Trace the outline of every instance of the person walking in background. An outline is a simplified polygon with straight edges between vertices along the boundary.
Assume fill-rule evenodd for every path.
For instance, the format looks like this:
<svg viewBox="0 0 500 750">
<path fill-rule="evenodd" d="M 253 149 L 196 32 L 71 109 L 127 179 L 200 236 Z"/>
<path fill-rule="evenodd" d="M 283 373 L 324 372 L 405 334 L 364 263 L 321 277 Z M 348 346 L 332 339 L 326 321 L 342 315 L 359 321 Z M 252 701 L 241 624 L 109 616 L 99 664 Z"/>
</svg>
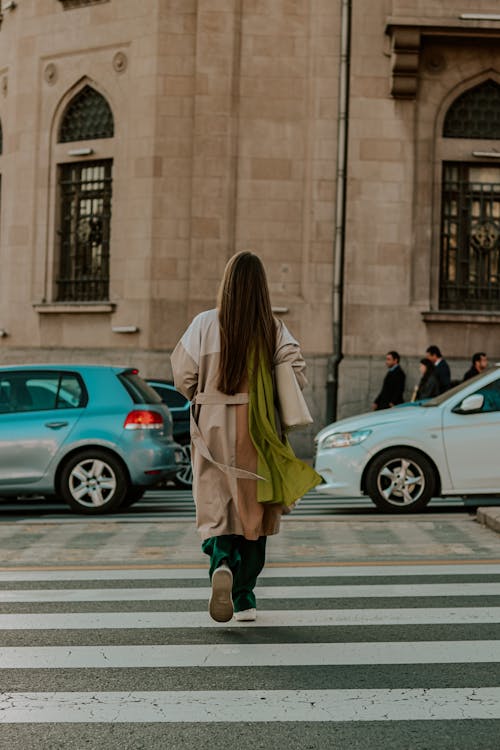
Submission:
<svg viewBox="0 0 500 750">
<path fill-rule="evenodd" d="M 391 350 L 386 355 L 385 362 L 388 369 L 383 381 L 382 387 L 380 392 L 373 402 L 372 409 L 375 410 L 386 409 L 398 404 L 403 403 L 406 376 L 400 365 L 400 357 L 397 351 Z"/>
<path fill-rule="evenodd" d="M 463 378 L 463 382 L 477 375 L 482 373 L 488 366 L 488 361 L 486 353 L 482 352 L 478 352 L 473 354 L 471 367 L 467 370 Z"/>
<path fill-rule="evenodd" d="M 431 345 L 426 349 L 427 358 L 433 362 L 435 368 L 434 372 L 439 384 L 439 394 L 443 393 L 451 387 L 451 375 L 449 365 L 443 357 L 439 347 L 435 345 Z"/>
<path fill-rule="evenodd" d="M 298 344 L 284 324 L 273 316 L 265 271 L 259 256 L 245 251 L 233 256 L 227 264 L 219 290 L 217 308 L 196 316 L 176 347 L 171 357 L 175 386 L 192 402 L 191 423 L 193 482 L 197 527 L 202 539 L 202 549 L 210 558 L 209 574 L 212 586 L 208 612 L 215 621 L 225 622 L 233 618 L 242 621 L 256 620 L 255 584 L 264 564 L 267 537 L 279 532 L 281 514 L 293 502 L 322 481 L 320 476 L 308 465 L 296 458 L 276 419 L 272 372 L 273 365 L 290 362 L 301 388 L 306 384 L 305 363 Z"/>
<path fill-rule="evenodd" d="M 439 384 L 435 372 L 435 367 L 432 361 L 428 358 L 424 358 L 420 360 L 419 370 L 420 368 L 421 378 L 417 387 L 414 400 L 422 400 L 432 398 L 439 395 Z"/>
</svg>

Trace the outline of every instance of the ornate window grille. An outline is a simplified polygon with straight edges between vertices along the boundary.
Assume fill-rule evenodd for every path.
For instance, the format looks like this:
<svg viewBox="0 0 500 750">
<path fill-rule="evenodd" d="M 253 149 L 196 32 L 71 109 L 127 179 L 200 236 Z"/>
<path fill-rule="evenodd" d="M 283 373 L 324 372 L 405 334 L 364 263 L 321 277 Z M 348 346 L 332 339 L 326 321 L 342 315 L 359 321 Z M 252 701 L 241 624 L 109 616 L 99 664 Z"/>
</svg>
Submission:
<svg viewBox="0 0 500 750">
<path fill-rule="evenodd" d="M 56 280 L 56 296 L 58 301 L 77 302 L 92 302 L 109 300 L 109 262 L 112 174 L 112 160 L 103 160 L 90 162 L 62 164 L 59 169 L 60 209 L 60 230 L 59 274 Z"/>
<path fill-rule="evenodd" d="M 87 85 L 73 97 L 69 103 L 63 116 L 59 131 L 58 141 L 64 143 L 85 140 L 112 138 L 114 134 L 114 124 L 112 112 L 106 99 L 92 87 Z"/>
<path fill-rule="evenodd" d="M 500 85 L 492 80 L 488 80 L 461 94 L 449 108 L 444 121 L 443 136 L 450 138 L 495 139 L 500 139 Z"/>
<path fill-rule="evenodd" d="M 109 2 L 109 0 L 59 0 L 63 6 L 64 10 L 83 7 L 89 5 L 99 4 Z"/>
<path fill-rule="evenodd" d="M 491 311 L 500 310 L 500 168 L 490 164 L 481 165 L 461 163 L 445 163 L 443 168 L 440 296 L 440 309 Z"/>
</svg>

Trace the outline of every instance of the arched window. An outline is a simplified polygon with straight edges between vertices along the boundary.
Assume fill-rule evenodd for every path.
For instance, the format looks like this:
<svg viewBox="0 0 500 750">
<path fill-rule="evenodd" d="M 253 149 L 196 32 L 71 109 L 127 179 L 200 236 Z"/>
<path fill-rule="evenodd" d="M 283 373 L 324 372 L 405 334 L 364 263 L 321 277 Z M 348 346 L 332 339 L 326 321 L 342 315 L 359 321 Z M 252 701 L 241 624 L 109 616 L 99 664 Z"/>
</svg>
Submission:
<svg viewBox="0 0 500 750">
<path fill-rule="evenodd" d="M 69 103 L 63 116 L 60 128 L 58 141 L 64 143 L 85 140 L 112 138 L 114 134 L 114 125 L 112 112 L 105 98 L 98 92 L 87 84 Z"/>
<path fill-rule="evenodd" d="M 451 105 L 444 120 L 443 138 L 470 138 L 470 154 L 476 159 L 463 161 L 463 151 L 457 151 L 457 159 L 443 161 L 440 296 L 440 309 L 452 310 L 498 311 L 500 307 L 500 167 L 495 159 L 496 148 L 484 148 L 484 139 L 500 139 L 500 87 L 494 80 L 487 80 L 458 96 Z"/>
<path fill-rule="evenodd" d="M 90 144 L 88 148 L 77 149 L 80 158 L 75 162 L 76 153 L 68 152 L 69 158 L 58 164 L 59 222 L 56 235 L 57 239 L 58 272 L 55 281 L 57 300 L 63 302 L 101 302 L 109 299 L 110 241 L 111 219 L 112 171 L 113 162 L 111 158 L 90 159 L 93 150 Z M 91 86 L 86 85 L 71 100 L 64 111 L 58 131 L 58 143 L 90 141 L 98 139 L 111 139 L 114 134 L 113 114 L 106 99 Z"/>
<path fill-rule="evenodd" d="M 500 85 L 492 80 L 487 80 L 460 95 L 449 108 L 444 121 L 443 136 L 449 138 L 492 139 L 500 139 Z"/>
</svg>

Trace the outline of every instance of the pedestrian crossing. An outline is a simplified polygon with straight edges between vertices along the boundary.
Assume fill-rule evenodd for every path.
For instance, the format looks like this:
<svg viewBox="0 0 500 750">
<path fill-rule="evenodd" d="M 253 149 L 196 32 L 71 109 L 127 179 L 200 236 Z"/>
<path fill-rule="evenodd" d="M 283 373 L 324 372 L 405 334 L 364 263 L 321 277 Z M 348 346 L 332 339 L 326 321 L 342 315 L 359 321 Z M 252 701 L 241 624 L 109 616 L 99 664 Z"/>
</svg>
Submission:
<svg viewBox="0 0 500 750">
<path fill-rule="evenodd" d="M 122 518 L 129 520 L 151 517 L 159 513 L 167 513 L 169 518 L 182 520 L 194 518 L 195 514 L 194 502 L 191 491 L 179 490 L 158 490 L 147 492 L 141 501 L 125 512 L 117 511 Z M 377 510 L 369 497 L 347 498 L 340 498 L 313 490 L 302 497 L 297 503 L 289 516 L 284 516 L 285 521 L 289 518 L 295 520 L 322 517 L 327 518 L 344 513 L 364 513 L 369 512 L 376 514 Z M 475 507 L 477 500 L 467 501 L 460 497 L 435 498 L 431 505 L 432 511 L 440 511 L 468 506 Z"/>
<path fill-rule="evenodd" d="M 327 747 L 311 727 L 327 725 L 333 733 L 341 726 L 366 732 L 367 744 L 373 721 L 402 730 L 447 721 L 447 737 L 459 737 L 470 721 L 486 722 L 491 729 L 491 748 L 495 747 L 500 709 L 500 563 L 456 564 L 327 565 L 267 566 L 256 591 L 259 607 L 256 623 L 214 623 L 205 611 L 209 591 L 206 570 L 200 568 L 0 570 L 0 725 L 51 725 L 53 733 L 69 724 L 101 727 L 111 725 L 165 725 L 238 727 L 241 748 L 251 747 L 252 727 L 280 724 L 309 727 L 307 749 Z M 396 749 L 420 747 L 402 742 L 392 744 Z M 186 743 L 174 747 L 192 747 L 193 735 L 186 735 Z M 367 747 L 379 747 L 373 737 Z"/>
<path fill-rule="evenodd" d="M 112 514 L 85 517 L 88 522 L 101 523 L 121 521 L 129 523 L 141 523 L 147 520 L 161 519 L 171 521 L 193 520 L 195 516 L 195 506 L 191 490 L 165 489 L 147 491 L 141 500 L 130 507 L 118 510 Z M 284 520 L 306 520 L 319 518 L 330 520 L 340 515 L 379 515 L 377 510 L 370 498 L 366 497 L 350 498 L 341 498 L 321 493 L 313 490 L 298 501 L 291 514 L 284 516 Z M 61 501 L 50 501 L 42 498 L 34 499 L 26 498 L 14 499 L 0 499 L 0 509 L 3 519 L 16 518 L 32 522 L 43 521 L 47 519 L 70 523 L 78 523 L 82 517 L 71 513 L 69 508 Z M 434 513 L 476 508 L 478 504 L 485 505 L 498 505 L 498 498 L 484 499 L 454 497 L 434 498 L 427 512 Z"/>
</svg>

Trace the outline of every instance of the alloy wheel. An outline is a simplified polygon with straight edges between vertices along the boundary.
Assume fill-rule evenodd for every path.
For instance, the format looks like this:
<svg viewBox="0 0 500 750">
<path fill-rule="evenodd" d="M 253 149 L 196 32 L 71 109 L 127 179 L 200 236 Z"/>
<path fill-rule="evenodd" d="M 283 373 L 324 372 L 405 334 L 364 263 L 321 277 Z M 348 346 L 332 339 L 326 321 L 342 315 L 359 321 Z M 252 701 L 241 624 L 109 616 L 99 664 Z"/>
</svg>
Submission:
<svg viewBox="0 0 500 750">
<path fill-rule="evenodd" d="M 117 478 L 111 466 L 106 462 L 100 459 L 85 459 L 75 464 L 70 473 L 68 480 L 68 487 L 72 497 L 78 504 L 87 507 L 99 507 L 107 504 L 117 490 Z"/>
<path fill-rule="evenodd" d="M 409 506 L 417 502 L 424 492 L 426 487 L 426 481 L 424 473 L 420 465 L 410 459 L 401 457 L 387 461 L 382 467 L 378 473 L 377 480 L 377 487 L 382 497 L 389 503 L 400 507 Z"/>
<path fill-rule="evenodd" d="M 177 486 L 189 489 L 192 487 L 193 477 L 193 473 L 191 459 L 191 447 L 189 443 L 188 445 L 181 446 L 183 455 L 183 464 L 175 476 L 175 482 Z"/>
</svg>

